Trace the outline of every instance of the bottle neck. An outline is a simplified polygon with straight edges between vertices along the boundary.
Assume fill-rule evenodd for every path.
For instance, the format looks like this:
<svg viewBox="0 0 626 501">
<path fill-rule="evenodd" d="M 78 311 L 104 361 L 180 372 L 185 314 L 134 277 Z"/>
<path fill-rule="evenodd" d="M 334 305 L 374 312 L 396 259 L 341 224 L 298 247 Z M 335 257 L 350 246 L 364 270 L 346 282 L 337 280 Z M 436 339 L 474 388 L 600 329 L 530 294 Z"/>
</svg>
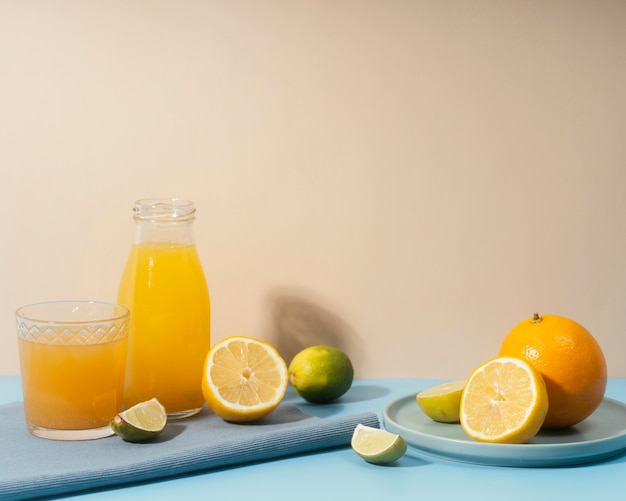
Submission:
<svg viewBox="0 0 626 501">
<path fill-rule="evenodd" d="M 192 222 L 177 222 L 173 223 L 141 221 L 137 221 L 135 227 L 134 243 L 137 245 L 167 245 L 171 246 L 190 245 L 195 244 L 195 238 Z"/>
<path fill-rule="evenodd" d="M 195 218 L 195 207 L 192 201 L 177 199 L 143 199 L 135 202 L 134 211 L 134 218 L 136 225 L 134 243 L 138 245 L 152 245 L 156 244 L 174 246 L 196 244 L 193 229 L 193 222 Z"/>
</svg>

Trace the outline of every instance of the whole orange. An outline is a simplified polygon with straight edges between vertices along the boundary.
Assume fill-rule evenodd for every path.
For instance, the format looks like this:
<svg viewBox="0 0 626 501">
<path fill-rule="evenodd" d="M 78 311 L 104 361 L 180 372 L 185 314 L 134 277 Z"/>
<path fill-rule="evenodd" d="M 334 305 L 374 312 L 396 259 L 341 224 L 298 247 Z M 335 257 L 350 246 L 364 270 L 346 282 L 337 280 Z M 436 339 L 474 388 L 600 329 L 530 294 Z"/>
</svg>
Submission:
<svg viewBox="0 0 626 501">
<path fill-rule="evenodd" d="M 533 317 L 522 321 L 510 331 L 503 341 L 499 355 L 520 358 L 530 363 L 538 369 L 544 379 L 548 395 L 549 408 L 543 427 L 548 428 L 561 428 L 574 425 L 591 415 L 600 404 L 604 396 L 607 380 L 607 368 L 605 358 L 597 341 L 583 326 L 570 319 L 555 315 L 539 315 L 535 313 Z"/>
</svg>

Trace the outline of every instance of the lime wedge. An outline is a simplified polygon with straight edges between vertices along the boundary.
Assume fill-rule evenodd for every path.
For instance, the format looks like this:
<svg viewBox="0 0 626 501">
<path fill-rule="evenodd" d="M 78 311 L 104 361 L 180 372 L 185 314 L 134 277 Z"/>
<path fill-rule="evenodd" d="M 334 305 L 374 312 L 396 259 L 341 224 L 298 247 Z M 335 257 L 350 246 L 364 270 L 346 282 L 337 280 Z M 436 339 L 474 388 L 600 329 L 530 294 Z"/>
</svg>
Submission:
<svg viewBox="0 0 626 501">
<path fill-rule="evenodd" d="M 167 421 L 167 414 L 165 409 L 155 397 L 151 400 L 139 403 L 132 407 L 116 415 L 111 422 L 110 425 L 114 432 L 124 440 L 130 442 L 140 442 L 152 439 L 159 435 L 165 428 Z"/>
<path fill-rule="evenodd" d="M 446 423 L 456 423 L 460 421 L 460 404 L 463 391 L 465 385 L 465 381 L 453 381 L 438 385 L 420 392 L 416 396 L 417 403 L 426 415 L 435 421 Z"/>
<path fill-rule="evenodd" d="M 404 439 L 399 435 L 394 434 L 388 431 L 359 424 L 355 428 L 351 441 L 351 446 L 355 453 L 369 463 L 381 465 L 393 462 L 400 458 L 407 451 L 407 445 Z"/>
</svg>

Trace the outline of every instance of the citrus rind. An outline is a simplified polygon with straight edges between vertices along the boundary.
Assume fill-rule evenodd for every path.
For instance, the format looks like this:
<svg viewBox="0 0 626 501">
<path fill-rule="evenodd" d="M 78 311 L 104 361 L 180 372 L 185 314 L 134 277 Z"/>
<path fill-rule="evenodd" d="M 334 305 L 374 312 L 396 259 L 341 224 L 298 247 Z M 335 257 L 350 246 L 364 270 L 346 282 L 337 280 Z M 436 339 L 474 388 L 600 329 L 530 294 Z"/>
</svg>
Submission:
<svg viewBox="0 0 626 501">
<path fill-rule="evenodd" d="M 352 363 L 348 355 L 340 349 L 326 345 L 315 345 L 303 349 L 294 356 L 289 365 L 289 381 L 295 393 L 307 401 L 313 403 L 326 403 L 336 400 L 349 390 L 353 382 L 354 370 Z"/>
<path fill-rule="evenodd" d="M 110 425 L 115 434 L 119 436 L 124 440 L 128 442 L 141 442 L 153 439 L 160 435 L 166 427 L 167 421 L 167 413 L 165 409 L 155 397 L 154 399 L 139 403 L 128 409 L 117 414 L 110 423 Z"/>
<path fill-rule="evenodd" d="M 286 364 L 275 348 L 268 343 L 255 338 L 243 336 L 230 336 L 212 346 L 206 356 L 202 381 L 202 391 L 207 404 L 212 411 L 223 419 L 230 422 L 246 422 L 258 420 L 273 411 L 282 401 L 288 385 L 288 376 Z"/>
<path fill-rule="evenodd" d="M 445 423 L 458 423 L 460 420 L 460 404 L 463 391 L 465 384 L 465 380 L 456 380 L 437 385 L 419 392 L 416 396 L 416 402 L 424 413 L 430 418 L 435 421 Z"/>
<path fill-rule="evenodd" d="M 587 329 L 577 322 L 568 318 L 556 315 L 535 313 L 532 317 L 517 324 L 507 335 L 502 342 L 498 355 L 520 358 L 534 366 L 543 375 L 551 405 L 542 428 L 558 429 L 576 425 L 591 415 L 601 403 L 605 394 L 608 374 L 605 356 L 599 343 Z"/>
<path fill-rule="evenodd" d="M 468 379 L 461 399 L 460 416 L 461 425 L 466 434 L 477 441 L 495 443 L 521 444 L 526 442 L 537 434 L 544 422 L 548 409 L 548 397 L 545 384 L 541 375 L 534 367 L 522 360 L 510 357 L 496 357 L 474 369 Z"/>
<path fill-rule="evenodd" d="M 405 453 L 407 449 L 407 443 L 401 436 L 381 429 L 358 424 L 355 428 L 351 441 L 351 446 L 355 453 L 367 462 L 378 465 L 383 465 L 391 463 L 401 458 Z"/>
</svg>

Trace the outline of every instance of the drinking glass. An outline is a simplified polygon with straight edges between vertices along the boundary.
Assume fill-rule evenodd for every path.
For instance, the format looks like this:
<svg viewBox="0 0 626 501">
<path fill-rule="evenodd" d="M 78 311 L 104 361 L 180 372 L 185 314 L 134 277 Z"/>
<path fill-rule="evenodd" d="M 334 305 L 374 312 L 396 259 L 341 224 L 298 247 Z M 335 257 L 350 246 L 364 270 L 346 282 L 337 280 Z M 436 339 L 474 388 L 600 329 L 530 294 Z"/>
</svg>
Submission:
<svg viewBox="0 0 626 501">
<path fill-rule="evenodd" d="M 44 438 L 62 440 L 85 440 L 105 437 L 114 433 L 109 425 L 112 418 L 122 410 L 122 401 L 126 360 L 129 310 L 121 305 L 91 301 L 54 301 L 23 306 L 16 311 L 17 328 L 26 426 L 31 434 Z"/>
</svg>

